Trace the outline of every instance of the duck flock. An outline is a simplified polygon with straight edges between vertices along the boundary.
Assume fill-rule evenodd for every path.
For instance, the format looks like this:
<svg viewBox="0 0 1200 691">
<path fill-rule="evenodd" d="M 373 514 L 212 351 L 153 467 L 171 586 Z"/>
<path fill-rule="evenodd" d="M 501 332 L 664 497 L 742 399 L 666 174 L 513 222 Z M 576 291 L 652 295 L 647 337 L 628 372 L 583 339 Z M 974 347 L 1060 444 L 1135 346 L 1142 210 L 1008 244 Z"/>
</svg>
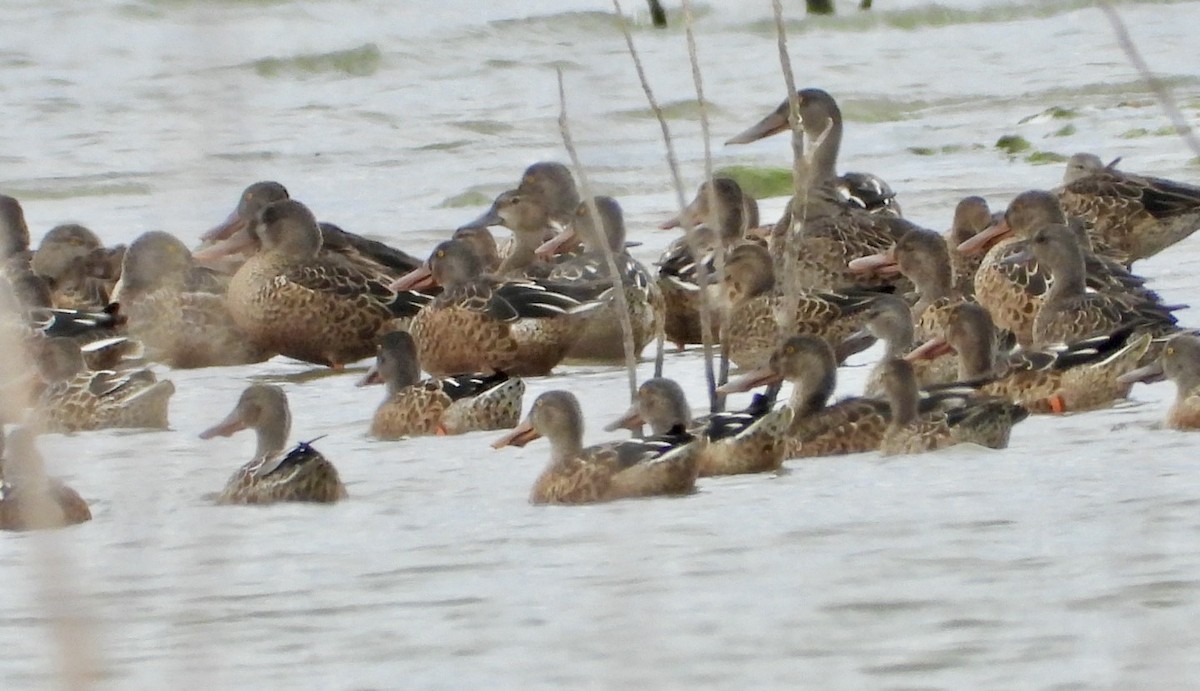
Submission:
<svg viewBox="0 0 1200 691">
<path fill-rule="evenodd" d="M 387 390 L 368 431 L 379 440 L 509 429 L 492 447 L 520 446 L 545 436 L 552 458 L 531 488 L 534 503 L 583 503 L 693 491 L 698 477 L 775 471 L 788 459 L 878 450 L 885 454 L 918 453 L 965 442 L 1002 449 L 1013 425 L 1030 415 L 1090 411 L 1126 397 L 1134 383 L 1170 377 L 1179 389 L 1166 424 L 1178 429 L 1200 428 L 1200 338 L 1177 323 L 1173 311 L 1130 267 L 1200 229 L 1200 187 L 1126 172 L 1090 153 L 1072 156 L 1059 188 L 1022 191 L 999 213 L 976 195 L 960 200 L 949 232 L 939 234 L 904 219 L 894 191 L 874 174 L 836 172 L 844 125 L 835 98 L 817 88 L 798 92 L 799 118 L 809 143 L 810 185 L 791 200 L 779 222 L 760 227 L 757 202 L 729 177 L 709 179 L 686 208 L 661 226 L 685 229 L 652 269 L 630 257 L 621 208 L 610 196 L 582 201 L 569 168 L 557 162 L 535 163 L 478 218 L 458 229 L 424 259 L 319 221 L 277 181 L 247 186 L 229 218 L 204 236 L 196 250 L 166 232 L 147 232 L 128 245 L 110 248 L 83 225 L 63 225 L 48 231 L 34 251 L 18 199 L 0 195 L 0 341 L 32 365 L 3 369 L 1 422 L 14 426 L 0 444 L 0 529 L 51 527 L 87 521 L 91 512 L 78 493 L 44 474 L 34 435 L 122 427 L 166 429 L 173 384 L 146 367 L 193 368 L 257 363 L 278 355 L 336 369 L 375 356 L 360 385 L 383 384 Z M 705 328 L 738 372 L 713 395 L 757 390 L 746 409 L 695 417 L 680 385 L 666 376 L 642 381 L 631 409 L 605 429 L 634 429 L 630 439 L 583 447 L 584 414 L 569 390 L 547 390 L 522 414 L 525 377 L 545 376 L 566 359 L 622 365 L 629 339 L 638 355 L 659 338 L 681 349 L 703 342 Z M 348 496 L 335 467 L 309 443 L 289 444 L 291 420 L 286 393 L 276 385 L 253 384 L 202 439 L 254 429 L 258 448 L 217 496 L 218 503 L 333 502 Z M 839 363 L 880 340 L 886 345 L 862 395 L 832 401 Z M 787 102 L 728 143 L 748 143 L 789 129 Z M 490 228 L 511 230 L 511 240 L 499 245 Z M 792 384 L 787 400 L 778 401 L 783 382 Z"/>
</svg>

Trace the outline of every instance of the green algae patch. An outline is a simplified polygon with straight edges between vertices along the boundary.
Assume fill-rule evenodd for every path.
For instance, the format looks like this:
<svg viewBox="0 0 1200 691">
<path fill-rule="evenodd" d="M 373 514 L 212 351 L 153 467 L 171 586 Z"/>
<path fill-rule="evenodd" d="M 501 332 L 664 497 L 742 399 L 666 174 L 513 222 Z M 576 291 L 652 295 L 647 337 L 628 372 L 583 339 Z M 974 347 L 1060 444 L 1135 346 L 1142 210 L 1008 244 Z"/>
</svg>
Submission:
<svg viewBox="0 0 1200 691">
<path fill-rule="evenodd" d="M 1010 155 L 1015 155 L 1033 148 L 1029 141 L 1019 135 L 1004 135 L 997 140 L 994 146 L 999 149 Z"/>
<path fill-rule="evenodd" d="M 792 195 L 794 189 L 792 178 L 792 170 L 788 168 L 741 166 L 729 166 L 716 171 L 715 176 L 733 178 L 745 192 L 757 199 Z"/>
<path fill-rule="evenodd" d="M 1064 137 L 1073 135 L 1077 133 L 1077 129 L 1075 125 L 1071 124 L 1068 124 L 1046 136 L 1051 137 Z"/>
<path fill-rule="evenodd" d="M 494 195 L 490 195 L 479 189 L 471 189 L 451 196 L 443 200 L 438 206 L 438 208 L 486 207 L 492 203 Z"/>
<path fill-rule="evenodd" d="M 1066 156 L 1053 152 L 1039 150 L 1028 154 L 1025 158 L 1025 162 L 1035 165 L 1042 165 L 1054 163 L 1061 163 L 1067 160 Z"/>
<path fill-rule="evenodd" d="M 382 62 L 382 53 L 376 44 L 369 43 L 356 48 L 325 53 L 306 54 L 287 58 L 266 58 L 254 61 L 251 65 L 259 76 L 270 78 L 292 75 L 307 75 L 325 73 L 340 73 L 351 77 L 370 76 L 377 72 Z"/>
</svg>

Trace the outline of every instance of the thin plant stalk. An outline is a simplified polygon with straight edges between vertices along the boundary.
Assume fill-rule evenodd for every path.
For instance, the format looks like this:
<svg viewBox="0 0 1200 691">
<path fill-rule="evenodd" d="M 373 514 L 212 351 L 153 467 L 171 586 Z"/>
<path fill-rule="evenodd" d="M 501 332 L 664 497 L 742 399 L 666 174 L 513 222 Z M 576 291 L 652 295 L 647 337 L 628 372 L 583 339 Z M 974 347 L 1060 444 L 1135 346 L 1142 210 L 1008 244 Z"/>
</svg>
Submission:
<svg viewBox="0 0 1200 691">
<path fill-rule="evenodd" d="M 703 355 L 705 364 L 705 373 L 711 412 L 718 412 L 716 389 L 716 379 L 713 363 L 713 327 L 707 291 L 708 282 L 708 271 L 702 260 L 702 253 L 695 229 L 684 216 L 687 201 L 668 124 L 648 82 L 638 53 L 634 45 L 630 29 L 619 0 L 613 0 L 616 16 L 643 90 L 660 126 L 666 150 L 666 156 L 676 194 L 678 206 L 687 244 L 696 266 L 697 280 L 700 287 L 699 297 Z M 656 365 L 656 376 L 661 376 L 662 369 L 660 360 Z"/>
<path fill-rule="evenodd" d="M 615 255 L 607 242 L 600 243 L 612 283 L 614 307 L 618 313 L 622 330 L 625 364 L 627 371 L 631 402 L 636 402 L 638 385 L 636 368 L 637 360 L 630 313 L 625 293 L 623 278 L 616 261 Z M 560 108 L 558 122 L 560 133 L 581 189 L 587 209 L 597 229 L 603 232 L 603 221 L 598 211 L 587 176 L 571 136 L 567 111 L 565 89 L 562 70 L 556 68 Z"/>
</svg>

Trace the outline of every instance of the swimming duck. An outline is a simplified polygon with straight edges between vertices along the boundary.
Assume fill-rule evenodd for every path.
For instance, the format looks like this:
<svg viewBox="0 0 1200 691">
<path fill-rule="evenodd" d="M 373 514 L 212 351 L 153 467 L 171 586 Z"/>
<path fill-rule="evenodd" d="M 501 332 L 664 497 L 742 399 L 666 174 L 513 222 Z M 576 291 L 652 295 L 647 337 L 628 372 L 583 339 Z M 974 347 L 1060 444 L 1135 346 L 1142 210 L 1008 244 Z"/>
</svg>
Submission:
<svg viewBox="0 0 1200 691">
<path fill-rule="evenodd" d="M 1052 193 L 1039 190 L 1028 190 L 1015 197 L 1005 211 L 1003 220 L 987 228 L 960 245 L 959 250 L 969 256 L 988 250 L 975 276 L 976 300 L 989 311 L 998 327 L 1012 332 L 1020 345 L 1031 345 L 1033 341 L 1033 322 L 1047 295 L 1053 280 L 1046 268 L 1032 260 L 1032 254 L 1026 254 L 1030 238 L 1041 228 L 1053 224 L 1065 225 L 1068 221 L 1058 200 Z M 1132 293 L 1152 302 L 1158 301 L 1158 296 L 1144 287 L 1144 280 L 1130 273 L 1119 263 L 1090 251 L 1083 226 L 1072 223 L 1070 228 L 1084 257 L 1084 279 L 1087 286 L 1098 292 Z"/>
<path fill-rule="evenodd" d="M 694 491 L 701 447 L 694 436 L 679 428 L 664 436 L 628 440 L 583 447 L 583 417 L 577 399 L 570 392 L 554 390 L 543 393 L 534 402 L 525 420 L 515 429 L 492 444 L 493 448 L 521 446 L 544 435 L 551 443 L 551 461 L 534 483 L 530 497 L 532 503 L 582 504 L 637 497 L 687 494 Z"/>
<path fill-rule="evenodd" d="M 224 294 L 193 289 L 192 285 L 205 283 L 206 272 L 195 265 L 190 252 L 181 241 L 166 232 L 152 231 L 139 236 L 125 253 L 119 297 L 124 313 L 128 319 L 128 333 L 145 344 L 147 358 L 175 368 L 186 368 L 246 364 L 264 361 L 273 355 L 271 351 L 257 345 L 234 322 Z"/>
<path fill-rule="evenodd" d="M 958 381 L 969 382 L 982 394 L 1004 398 L 1023 405 L 1032 413 L 1054 413 L 1086 411 L 1105 406 L 1128 395 L 1131 384 L 1120 380 L 1121 376 L 1137 368 L 1151 344 L 1151 335 L 1146 332 L 1131 338 L 1131 328 L 1078 342 L 1044 349 L 1019 348 L 997 356 L 994 340 L 994 326 L 985 308 L 973 303 L 962 303 L 952 308 L 945 325 L 945 332 L 930 343 L 942 342 L 959 355 Z"/>
<path fill-rule="evenodd" d="M 840 176 L 836 173 L 837 159 L 843 135 L 843 118 L 839 107 L 831 95 L 822 89 L 809 88 L 798 91 L 799 115 L 803 127 L 810 140 L 814 140 L 828 129 L 824 142 L 814 157 L 813 166 L 814 182 L 831 185 L 845 202 L 872 213 L 901 216 L 901 211 L 894 192 L 888 184 L 876 175 L 867 173 L 850 173 Z M 789 130 L 790 99 L 785 99 L 776 109 L 754 125 L 727 141 L 726 145 L 750 143 Z"/>
<path fill-rule="evenodd" d="M 891 419 L 878 448 L 885 455 L 920 453 L 963 443 L 973 443 L 996 449 L 1005 448 L 1008 444 L 1012 426 L 1028 416 L 1028 410 L 1022 406 L 1000 398 L 969 398 L 948 409 L 921 414 L 919 393 L 912 365 L 903 359 L 893 359 L 884 364 L 882 379 L 891 410 Z"/>
<path fill-rule="evenodd" d="M 1121 379 L 1126 383 L 1160 381 L 1164 376 L 1175 383 L 1177 393 L 1166 419 L 1167 427 L 1179 430 L 1191 430 L 1200 429 L 1200 338 L 1191 333 L 1180 333 L 1169 338 L 1164 346 L 1158 359 L 1143 367 L 1127 373 Z"/>
<path fill-rule="evenodd" d="M 286 199 L 264 207 L 251 230 L 262 248 L 247 260 L 229 282 L 227 301 L 233 320 L 257 348 L 304 361 L 337 368 L 374 354 L 379 332 L 390 329 L 393 319 L 413 316 L 428 299 L 412 291 L 397 293 L 389 288 L 387 276 L 369 273 L 339 255 L 321 252 L 322 237 L 312 213 L 300 202 Z"/>
<path fill-rule="evenodd" d="M 195 259 L 203 265 L 221 269 L 230 274 L 235 273 L 253 247 L 256 239 L 250 231 L 262 210 L 269 205 L 291 199 L 287 189 L 280 183 L 273 181 L 262 181 L 251 184 L 244 190 L 238 204 L 225 221 L 202 235 L 200 248 L 195 253 Z M 420 265 L 420 261 L 402 251 L 345 230 L 333 224 L 323 222 L 316 225 L 320 230 L 322 252 L 339 255 L 365 272 L 382 274 L 391 278 L 407 273 Z"/>
<path fill-rule="evenodd" d="M 87 503 L 75 490 L 58 480 L 46 476 L 43 459 L 36 448 L 32 431 L 19 427 L 8 434 L 7 445 L 0 438 L 0 530 L 16 531 L 57 528 L 81 523 L 91 520 L 91 513 Z"/>
<path fill-rule="evenodd" d="M 701 439 L 703 444 L 698 473 L 700 477 L 777 471 L 785 457 L 785 438 L 793 413 L 786 406 L 773 411 L 769 397 L 757 395 L 749 408 L 739 412 L 722 412 L 693 419 L 684 393 L 679 384 L 669 378 L 651 378 L 642 383 L 638 390 L 637 400 L 626 413 L 605 428 L 608 432 L 622 427 L 637 431 L 644 424 L 649 424 L 653 435 L 668 435 L 674 430 L 685 428 Z"/>
<path fill-rule="evenodd" d="M 757 386 L 776 386 L 785 380 L 793 382 L 794 386 L 787 406 L 792 412 L 792 421 L 786 432 L 785 459 L 855 453 L 877 449 L 890 417 L 888 403 L 874 398 L 851 397 L 829 404 L 835 389 L 837 365 L 833 350 L 825 340 L 809 335 L 797 335 L 787 339 L 772 354 L 765 366 L 746 373 L 719 388 L 719 392 L 730 393 L 749 390 Z"/>
<path fill-rule="evenodd" d="M 1083 219 L 1090 224 L 1092 235 L 1105 245 L 1117 251 L 1125 264 L 1154 255 L 1171 245 L 1187 237 L 1200 228 L 1200 187 L 1164 179 L 1128 173 L 1115 169 L 1116 160 L 1105 166 L 1095 154 L 1079 153 L 1068 159 L 1063 186 L 1056 191 L 1066 213 Z"/>
<path fill-rule="evenodd" d="M 911 307 L 905 300 L 895 295 L 884 294 L 874 298 L 863 313 L 864 324 L 861 330 L 847 338 L 848 344 L 842 348 L 836 348 L 834 352 L 855 346 L 869 336 L 869 343 L 878 340 L 885 344 L 884 355 L 872 369 L 864 386 L 864 396 L 882 399 L 883 393 L 881 378 L 883 363 L 890 359 L 904 357 L 912 351 L 914 346 L 914 329 Z M 953 368 L 942 365 L 932 366 L 937 360 L 919 359 L 912 361 L 920 387 L 953 381 Z"/>
<path fill-rule="evenodd" d="M 580 332 L 586 310 L 594 309 L 598 304 L 584 302 L 569 294 L 565 287 L 540 280 L 507 280 L 484 274 L 481 260 L 467 243 L 449 239 L 436 247 L 426 265 L 392 284 L 395 289 L 420 289 L 431 281 L 442 287 L 442 292 L 413 318 L 410 330 L 416 342 L 419 361 L 430 374 L 441 376 L 470 372 L 504 372 L 518 376 L 538 376 L 546 374 L 563 359 Z"/>
<path fill-rule="evenodd" d="M 779 313 L 785 303 L 775 292 L 775 280 L 770 257 L 767 251 L 759 245 L 747 242 L 732 248 L 725 264 L 725 304 L 728 311 L 726 339 L 729 358 L 737 367 L 750 368 L 760 367 L 769 358 L 779 342 Z M 837 293 L 829 292 L 801 291 L 794 316 L 787 322 L 786 331 L 819 335 L 833 347 L 839 346 L 865 323 L 862 312 L 878 293 L 871 290 L 853 288 Z M 843 352 L 838 355 L 843 359 L 853 353 Z"/>
<path fill-rule="evenodd" d="M 1014 263 L 1026 261 L 1031 257 L 1046 269 L 1053 279 L 1033 324 L 1033 340 L 1035 344 L 1050 345 L 1075 342 L 1107 334 L 1128 327 L 1157 336 L 1163 336 L 1177 331 L 1176 318 L 1170 313 L 1174 308 L 1135 292 L 1102 291 L 1087 291 L 1084 255 L 1075 233 L 1064 225 L 1052 224 L 1042 228 L 1033 235 L 1025 252 L 1007 260 Z"/>
<path fill-rule="evenodd" d="M 586 203 L 580 203 L 570 223 L 563 232 L 540 247 L 538 253 L 554 253 L 578 239 L 583 244 L 583 252 L 554 264 L 547 278 L 555 283 L 579 286 L 586 296 L 599 301 L 601 306 L 589 313 L 581 334 L 568 351 L 567 358 L 608 361 L 621 361 L 624 357 L 624 337 L 607 261 L 603 247 L 607 245 L 615 260 L 624 289 L 625 305 L 630 318 L 635 356 L 661 332 L 664 315 L 664 302 L 662 294 L 648 269 L 628 254 L 625 241 L 626 234 L 622 210 L 614 198 L 599 195 L 593 199 L 601 222 L 595 222 Z"/>
<path fill-rule="evenodd" d="M 951 226 L 944 236 L 949 252 L 955 291 L 966 298 L 973 298 L 975 294 L 975 276 L 983 260 L 983 253 L 968 255 L 958 250 L 959 246 L 1001 219 L 994 218 L 985 198 L 978 196 L 967 196 L 960 200 L 956 206 Z"/>
<path fill-rule="evenodd" d="M 701 184 L 695 197 L 682 212 L 661 224 L 660 229 L 671 229 L 681 225 L 691 227 L 697 249 L 710 277 L 716 278 L 716 251 L 724 251 L 744 238 L 758 223 L 758 205 L 732 178 L 718 177 Z M 658 267 L 657 285 L 664 299 L 664 336 L 681 350 L 685 345 L 703 343 L 700 312 L 700 287 L 690 241 L 686 235 L 672 242 L 656 263 Z M 720 340 L 720 320 L 714 301 L 710 301 L 714 342 Z"/>
<path fill-rule="evenodd" d="M 502 372 L 484 375 L 469 374 L 420 381 L 420 367 L 413 338 L 407 332 L 393 332 L 382 336 L 376 361 L 359 385 L 385 383 L 388 394 L 376 411 L 369 432 L 371 436 L 385 440 L 395 440 L 405 436 L 462 434 L 469 431 L 507 429 L 518 425 L 525 386 L 521 379 L 510 377 Z"/>
<path fill-rule="evenodd" d="M 200 438 L 227 437 L 242 429 L 253 428 L 257 437 L 257 447 L 254 457 L 232 475 L 216 501 L 221 504 L 263 504 L 285 501 L 331 503 L 348 497 L 335 466 L 307 442 L 302 442 L 288 452 L 284 453 L 291 426 L 291 417 L 286 395 L 279 386 L 255 383 L 244 390 L 232 412 L 223 421 L 201 433 Z"/>
<path fill-rule="evenodd" d="M 70 432 L 111 428 L 143 428 L 164 429 L 168 428 L 168 403 L 175 390 L 173 383 L 167 380 L 160 381 L 152 371 L 143 369 L 121 372 L 88 370 L 78 345 L 69 339 L 47 339 L 38 353 L 38 369 L 46 385 L 36 403 L 35 415 L 40 430 L 51 432 Z"/>
</svg>

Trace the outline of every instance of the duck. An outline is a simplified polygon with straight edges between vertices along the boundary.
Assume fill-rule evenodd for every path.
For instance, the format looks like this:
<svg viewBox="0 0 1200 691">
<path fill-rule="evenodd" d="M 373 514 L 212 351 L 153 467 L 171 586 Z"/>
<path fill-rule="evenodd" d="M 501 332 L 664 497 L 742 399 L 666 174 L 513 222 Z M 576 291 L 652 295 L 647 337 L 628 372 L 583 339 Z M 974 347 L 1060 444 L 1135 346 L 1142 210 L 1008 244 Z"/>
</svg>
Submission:
<svg viewBox="0 0 1200 691">
<path fill-rule="evenodd" d="M 830 184 L 844 202 L 875 214 L 901 217 L 901 210 L 894 191 L 883 179 L 871 173 L 849 173 L 839 176 L 835 171 L 844 128 L 842 114 L 834 98 L 823 89 L 807 88 L 797 92 L 799 103 L 799 118 L 811 142 L 824 133 L 825 139 L 813 160 L 813 176 L 823 183 Z M 789 130 L 790 99 L 785 99 L 776 109 L 752 126 L 727 141 L 725 145 L 746 144 Z"/>
<path fill-rule="evenodd" d="M 120 289 L 118 296 L 127 321 L 127 333 L 141 342 L 147 358 L 174 368 L 189 368 L 236 365 L 261 362 L 275 354 L 259 344 L 235 323 L 224 292 L 209 292 L 218 286 L 208 278 L 211 273 L 196 265 L 189 250 L 177 237 L 161 231 L 151 231 L 141 235 L 130 245 L 124 256 Z"/>
<path fill-rule="evenodd" d="M 0 426 L 0 530 L 19 531 L 59 528 L 91 521 L 92 516 L 89 506 L 77 491 L 57 479 L 46 477 L 43 460 L 36 447 L 33 432 L 27 428 L 17 428 L 10 432 L 5 444 Z"/>
<path fill-rule="evenodd" d="M 618 362 L 625 358 L 624 335 L 604 247 L 612 254 L 624 289 L 625 307 L 631 325 L 634 355 L 639 357 L 645 346 L 661 334 L 664 317 L 664 298 L 650 271 L 627 253 L 624 217 L 619 203 L 610 196 L 597 196 L 593 200 L 600 222 L 594 219 L 588 204 L 581 202 L 565 230 L 537 249 L 539 255 L 553 255 L 577 240 L 582 243 L 583 252 L 556 263 L 547 276 L 547 280 L 560 284 L 572 284 L 588 291 L 587 296 L 600 302 L 599 306 L 589 314 L 582 332 L 566 354 L 569 359 Z"/>
<path fill-rule="evenodd" d="M 776 387 L 786 380 L 794 384 L 787 406 L 792 412 L 792 418 L 785 435 L 785 459 L 858 453 L 877 449 L 890 417 L 889 405 L 883 400 L 864 397 L 848 397 L 830 405 L 836 385 L 837 364 L 834 351 L 825 340 L 811 335 L 793 335 L 778 346 L 764 366 L 747 372 L 718 388 L 719 393 L 733 393 L 750 390 L 758 386 Z"/>
<path fill-rule="evenodd" d="M 505 191 L 497 196 L 490 207 L 477 218 L 459 227 L 456 232 L 484 230 L 494 226 L 502 226 L 512 231 L 512 240 L 499 252 L 500 262 L 493 272 L 501 277 L 544 277 L 549 273 L 550 265 L 539 258 L 537 251 L 542 244 L 555 236 L 555 230 L 551 224 L 549 208 L 541 197 L 514 189 Z"/>
<path fill-rule="evenodd" d="M 725 263 L 724 282 L 726 317 L 726 348 L 730 361 L 740 368 L 757 368 L 767 361 L 779 342 L 781 311 L 787 303 L 777 293 L 770 254 L 761 245 L 747 242 L 733 247 Z M 839 292 L 800 291 L 794 317 L 787 322 L 785 330 L 822 336 L 832 346 L 839 346 L 864 325 L 863 311 L 879 293 L 869 289 L 849 288 Z M 838 359 L 846 359 L 852 352 L 841 352 Z"/>
<path fill-rule="evenodd" d="M 233 411 L 222 421 L 201 433 L 200 438 L 206 440 L 218 436 L 227 437 L 243 429 L 254 429 L 257 436 L 257 448 L 253 458 L 234 472 L 216 500 L 218 504 L 266 504 L 284 501 L 331 503 L 347 498 L 348 494 L 334 465 L 312 446 L 312 442 L 302 442 L 284 453 L 291 426 L 291 416 L 286 394 L 279 386 L 267 384 L 253 384 L 242 392 Z"/>
<path fill-rule="evenodd" d="M 910 305 L 901 297 L 884 293 L 874 298 L 863 314 L 864 324 L 861 330 L 849 336 L 844 346 L 834 351 L 857 347 L 857 343 L 880 341 L 884 343 L 884 354 L 873 367 L 864 386 L 864 395 L 870 398 L 883 398 L 883 392 L 881 379 L 882 363 L 890 359 L 906 357 L 914 348 L 915 332 Z M 945 372 L 950 368 L 944 365 L 931 366 L 937 360 L 923 359 L 911 359 L 920 387 L 952 381 L 954 376 Z"/>
<path fill-rule="evenodd" d="M 109 252 L 95 233 L 86 227 L 78 224 L 64 224 L 52 228 L 41 240 L 38 247 L 32 256 L 31 265 L 34 272 L 45 280 L 52 289 L 52 300 L 55 307 L 70 309 L 93 310 L 102 308 L 109 303 L 116 275 L 107 280 L 96 275 L 107 276 L 109 272 L 92 270 L 104 266 L 109 260 Z M 114 250 L 119 254 L 122 250 Z"/>
<path fill-rule="evenodd" d="M 958 405 L 921 414 L 918 388 L 912 365 L 904 359 L 894 359 L 883 363 L 882 380 L 892 416 L 878 447 L 883 455 L 913 454 L 936 450 L 963 443 L 972 443 L 995 449 L 1007 448 L 1013 425 L 1027 418 L 1030 412 L 1023 406 L 1001 398 L 966 398 Z"/>
<path fill-rule="evenodd" d="M 46 385 L 35 404 L 35 416 L 39 430 L 47 432 L 70 432 L 114 428 L 166 429 L 168 425 L 168 405 L 176 387 L 170 380 L 160 380 L 149 368 L 117 372 L 105 370 L 94 371 L 87 369 L 80 347 L 70 339 L 56 338 L 45 341 L 38 354 L 38 370 Z"/>
<path fill-rule="evenodd" d="M 502 371 L 514 376 L 543 376 L 560 363 L 580 333 L 587 312 L 600 304 L 571 296 L 569 287 L 534 279 L 504 279 L 483 273 L 482 261 L 469 244 L 458 240 L 448 240 L 437 245 L 425 265 L 393 283 L 391 288 L 401 290 L 424 289 L 432 283 L 441 286 L 442 292 L 412 318 L 410 332 L 416 342 L 419 362 L 433 376 L 446 376 L 468 372 L 488 373 Z"/>
<path fill-rule="evenodd" d="M 421 381 L 416 345 L 408 332 L 390 332 L 381 338 L 376 362 L 360 382 L 360 386 L 381 383 L 387 386 L 387 395 L 374 414 L 369 433 L 373 437 L 383 440 L 396 440 L 406 436 L 460 434 L 472 431 L 510 429 L 519 424 L 525 385 L 521 379 L 499 372 L 488 374 L 468 374 Z"/>
<path fill-rule="evenodd" d="M 1033 324 L 1033 342 L 1041 346 L 1075 342 L 1103 335 L 1127 327 L 1159 337 L 1179 331 L 1172 312 L 1178 306 L 1168 306 L 1137 292 L 1089 291 L 1087 287 L 1085 257 L 1075 233 L 1065 225 L 1051 223 L 1037 231 L 1022 254 L 1011 257 L 1006 261 L 1017 263 L 1034 259 L 1051 275 L 1052 281 Z"/>
<path fill-rule="evenodd" d="M 1112 248 L 1126 265 L 1154 255 L 1194 233 L 1200 226 L 1200 186 L 1120 171 L 1115 167 L 1120 158 L 1105 166 L 1096 154 L 1078 153 L 1068 158 L 1063 183 L 1056 191 L 1065 212 L 1088 222 L 1093 237 L 1105 246 Z"/>
<path fill-rule="evenodd" d="M 983 260 L 983 253 L 968 255 L 958 250 L 959 246 L 1002 219 L 1002 213 L 998 219 L 991 210 L 986 199 L 980 196 L 973 195 L 964 197 L 957 203 L 950 228 L 945 232 L 944 237 L 949 253 L 955 291 L 963 297 L 973 299 L 975 294 L 975 276 Z"/>
<path fill-rule="evenodd" d="M 194 254 L 195 259 L 203 265 L 231 274 L 235 273 L 255 245 L 256 239 L 250 230 L 265 207 L 275 203 L 290 200 L 290 193 L 281 183 L 274 181 L 259 181 L 248 186 L 243 192 L 237 205 L 225 221 L 201 235 L 201 246 Z M 355 265 L 363 272 L 381 274 L 393 279 L 420 266 L 420 261 L 407 253 L 382 243 L 345 230 L 332 223 L 322 222 L 317 224 L 321 237 L 321 252 L 334 254 Z"/>
<path fill-rule="evenodd" d="M 694 492 L 701 447 L 696 438 L 681 427 L 672 430 L 668 435 L 612 442 L 586 447 L 582 443 L 584 424 L 579 402 L 572 393 L 561 390 L 550 390 L 538 396 L 522 423 L 492 444 L 495 449 L 511 446 L 522 447 L 541 436 L 547 438 L 551 446 L 551 460 L 534 483 L 530 496 L 532 504 L 589 504 L 628 498 L 668 495 L 685 495 Z"/>
<path fill-rule="evenodd" d="M 988 310 L 998 328 L 1012 332 L 1018 343 L 1024 346 L 1034 345 L 1033 323 L 1054 280 L 1044 266 L 1032 261 L 1032 254 L 1025 254 L 1030 238 L 1041 228 L 1051 224 L 1068 225 L 1084 257 L 1084 277 L 1087 287 L 1098 292 L 1132 294 L 1153 302 L 1159 301 L 1158 295 L 1144 287 L 1145 280 L 1130 273 L 1124 266 L 1110 258 L 1098 255 L 1088 246 L 1085 226 L 1068 220 L 1055 194 L 1042 190 L 1028 190 L 1018 195 L 1010 202 L 1001 221 L 990 226 L 959 246 L 959 252 L 972 256 L 987 250 L 975 278 L 976 300 Z M 1026 258 L 1014 260 L 1019 255 Z"/>
<path fill-rule="evenodd" d="M 758 225 L 758 206 L 754 198 L 745 193 L 736 181 L 727 177 L 715 177 L 702 183 L 694 198 L 681 213 L 660 224 L 660 229 L 666 230 L 681 226 L 691 228 L 691 238 L 686 234 L 671 242 L 656 263 L 658 269 L 656 282 L 664 301 L 664 337 L 681 351 L 686 345 L 703 343 L 700 288 L 696 262 L 703 261 L 709 277 L 716 277 L 716 251 L 725 252 L 732 245 L 746 238 L 747 233 Z M 720 341 L 720 316 L 713 300 L 710 304 L 713 342 Z M 697 257 L 693 256 L 692 242 L 696 244 Z"/>
<path fill-rule="evenodd" d="M 1176 397 L 1169 410 L 1166 419 L 1166 426 L 1171 429 L 1187 431 L 1200 429 L 1200 337 L 1193 333 L 1180 333 L 1169 337 L 1161 350 L 1159 358 L 1122 376 L 1122 382 L 1131 385 L 1136 382 L 1152 383 L 1168 377 L 1176 386 Z"/>
<path fill-rule="evenodd" d="M 982 395 L 1004 398 L 1020 404 L 1034 414 L 1077 412 L 1096 409 L 1128 396 L 1131 384 L 1120 379 L 1123 375 L 1138 368 L 1151 344 L 1152 337 L 1148 332 L 1133 336 L 1130 328 L 1080 341 L 1048 348 L 1018 348 L 998 356 L 994 341 L 995 330 L 987 310 L 977 304 L 965 302 L 951 308 L 942 334 L 935 339 L 958 354 L 957 382 L 969 382 Z"/>
<path fill-rule="evenodd" d="M 581 201 L 574 178 L 569 168 L 562 163 L 551 161 L 539 161 L 530 165 L 524 170 L 515 192 L 537 199 L 546 210 L 550 220 L 562 226 L 567 226 Z"/>
<path fill-rule="evenodd" d="M 770 472 L 776 471 L 781 467 L 785 454 L 785 437 L 792 418 L 792 410 L 786 406 L 773 410 L 769 396 L 756 395 L 749 407 L 742 411 L 716 413 L 693 419 L 682 387 L 671 378 L 657 377 L 646 380 L 639 386 L 636 401 L 622 416 L 604 428 L 607 432 L 623 427 L 637 432 L 644 424 L 648 424 L 654 436 L 668 435 L 674 430 L 685 428 L 700 439 L 703 445 L 698 472 L 699 477 Z"/>
<path fill-rule="evenodd" d="M 394 327 L 393 320 L 413 317 L 430 299 L 413 291 L 396 292 L 389 288 L 389 277 L 364 271 L 359 265 L 336 254 L 321 252 L 322 236 L 311 211 L 299 201 L 287 199 L 264 206 L 251 230 L 261 246 L 238 270 L 230 281 L 226 301 L 234 322 L 258 349 L 337 369 L 375 354 L 378 334 Z"/>
</svg>

